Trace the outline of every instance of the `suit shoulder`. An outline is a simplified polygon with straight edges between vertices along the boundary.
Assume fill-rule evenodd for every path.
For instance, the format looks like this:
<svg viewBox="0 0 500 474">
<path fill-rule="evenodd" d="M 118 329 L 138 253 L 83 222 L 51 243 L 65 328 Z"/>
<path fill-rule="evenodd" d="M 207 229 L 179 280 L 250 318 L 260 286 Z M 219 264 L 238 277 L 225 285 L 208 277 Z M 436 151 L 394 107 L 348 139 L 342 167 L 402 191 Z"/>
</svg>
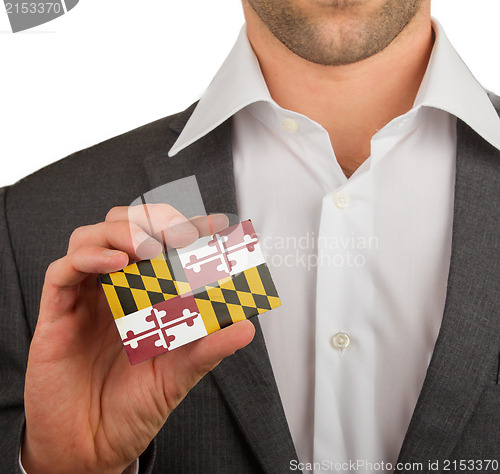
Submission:
<svg viewBox="0 0 500 474">
<path fill-rule="evenodd" d="M 145 179 L 143 162 L 146 157 L 156 154 L 167 153 L 178 137 L 178 130 L 182 129 L 194 108 L 194 104 L 183 112 L 163 118 L 90 147 L 74 153 L 33 173 L 7 188 L 8 200 L 17 207 L 26 206 L 30 208 L 34 205 L 46 205 L 50 207 L 57 202 L 71 202 L 78 199 L 92 202 L 92 195 L 98 196 L 120 196 L 124 189 L 137 192 Z"/>
<path fill-rule="evenodd" d="M 4 189 L 4 210 L 12 232 L 24 236 L 27 221 L 33 229 L 54 232 L 55 227 L 66 238 L 73 229 L 82 225 L 95 223 L 103 220 L 108 210 L 115 206 L 127 206 L 148 189 L 149 183 L 144 164 L 145 159 L 152 155 L 167 154 L 194 108 L 193 105 L 183 112 L 155 121 L 86 149 L 77 152 L 43 168 Z"/>
</svg>

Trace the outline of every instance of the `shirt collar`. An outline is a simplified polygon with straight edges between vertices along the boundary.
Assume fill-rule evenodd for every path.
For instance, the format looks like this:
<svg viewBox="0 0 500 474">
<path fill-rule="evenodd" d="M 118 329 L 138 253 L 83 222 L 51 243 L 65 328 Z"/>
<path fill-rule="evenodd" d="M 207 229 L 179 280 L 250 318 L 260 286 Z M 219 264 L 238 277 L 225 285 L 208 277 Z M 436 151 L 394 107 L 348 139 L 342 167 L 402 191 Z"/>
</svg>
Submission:
<svg viewBox="0 0 500 474">
<path fill-rule="evenodd" d="M 197 105 L 177 140 L 169 152 L 169 156 L 173 156 L 186 147 L 193 143 L 213 130 L 240 110 L 249 105 L 260 101 L 273 102 L 262 74 L 257 58 L 254 53 L 246 34 L 246 27 L 243 26 L 233 48 Z"/>
<path fill-rule="evenodd" d="M 415 101 L 414 107 L 423 106 L 432 107 L 443 110 L 457 117 L 468 125 L 487 141 L 500 150 L 500 119 L 486 92 L 469 70 L 451 44 L 440 24 L 433 18 L 433 25 L 436 36 L 435 42 L 428 66 Z"/>
<path fill-rule="evenodd" d="M 439 23 L 433 19 L 433 26 L 436 36 L 435 42 L 428 66 L 414 104 L 414 108 L 432 107 L 444 110 L 465 122 L 487 141 L 500 150 L 500 119 L 486 93 L 464 63 L 449 41 Z M 233 48 L 194 110 L 185 127 L 169 152 L 169 156 L 173 156 L 213 130 L 240 110 L 255 102 L 268 102 L 274 104 L 265 82 L 257 59 L 247 37 L 244 25 Z"/>
</svg>

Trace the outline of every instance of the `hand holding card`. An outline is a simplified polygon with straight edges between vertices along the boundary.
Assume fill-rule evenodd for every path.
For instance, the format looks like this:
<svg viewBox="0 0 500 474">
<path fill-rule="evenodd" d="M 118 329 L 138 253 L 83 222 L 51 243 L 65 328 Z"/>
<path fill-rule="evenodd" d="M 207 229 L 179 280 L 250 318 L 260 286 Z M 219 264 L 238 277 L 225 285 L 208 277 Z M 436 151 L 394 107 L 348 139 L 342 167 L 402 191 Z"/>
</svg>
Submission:
<svg viewBox="0 0 500 474">
<path fill-rule="evenodd" d="M 249 318 L 279 306 L 280 302 L 251 221 L 247 220 L 209 236 L 202 237 L 184 249 L 172 249 L 150 260 L 133 263 L 120 271 L 102 276 L 101 281 L 118 329 L 131 363 L 135 364 L 176 348 L 214 332 L 235 322 Z"/>
<path fill-rule="evenodd" d="M 22 463 L 28 473 L 47 472 L 121 472 L 145 450 L 173 410 L 205 373 L 211 370 L 223 359 L 252 341 L 254 330 L 252 323 L 244 321 L 132 368 L 124 350 L 97 275 L 112 273 L 144 258 L 151 259 L 160 253 L 163 245 L 192 245 L 200 235 L 208 235 L 210 225 L 219 232 L 228 225 L 213 219 L 197 219 L 188 222 L 173 206 L 159 205 L 114 208 L 108 215 L 105 222 L 78 228 L 70 239 L 67 255 L 51 264 L 47 272 L 43 289 L 38 322 L 31 345 L 25 384 L 25 404 L 26 424 L 22 449 Z M 182 321 L 165 319 L 167 312 L 161 307 L 154 312 L 155 320 L 146 322 L 151 325 L 158 324 L 166 334 L 165 341 L 174 344 L 173 336 L 181 341 L 180 328 L 199 327 L 200 316 L 181 312 Z M 170 294 L 171 286 L 160 286 L 160 292 L 165 303 L 185 293 L 186 287 L 171 278 L 175 292 Z M 138 333 L 132 328 L 134 335 L 128 347 L 144 345 L 145 339 L 137 339 Z M 156 305 L 155 292 L 151 291 L 150 305 Z M 162 265 L 161 260 L 152 259 L 151 266 Z M 149 288 L 153 281 L 143 276 Z M 207 304 L 212 302 L 200 296 L 199 300 Z M 129 289 L 139 302 L 135 289 Z M 148 264 L 139 262 L 138 267 Z M 173 298 L 163 298 L 164 294 Z"/>
</svg>

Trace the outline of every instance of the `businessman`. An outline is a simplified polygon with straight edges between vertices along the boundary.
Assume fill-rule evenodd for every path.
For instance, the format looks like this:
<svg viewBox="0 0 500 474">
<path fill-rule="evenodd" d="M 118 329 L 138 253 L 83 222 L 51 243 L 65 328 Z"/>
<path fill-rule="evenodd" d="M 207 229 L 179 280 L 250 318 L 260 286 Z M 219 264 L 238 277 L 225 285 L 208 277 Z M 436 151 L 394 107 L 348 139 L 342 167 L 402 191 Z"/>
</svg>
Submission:
<svg viewBox="0 0 500 474">
<path fill-rule="evenodd" d="M 1 410 L 3 472 L 144 472 L 362 472 L 385 471 L 428 472 L 457 469 L 461 462 L 476 471 L 495 472 L 500 454 L 500 348 L 498 228 L 500 147 L 499 99 L 484 92 L 452 48 L 440 26 L 430 18 L 430 0 L 243 0 L 246 23 L 230 55 L 200 101 L 187 110 L 75 154 L 2 191 L 0 242 L 2 387 Z M 150 235 L 139 210 L 125 207 L 150 189 L 195 174 L 208 212 L 234 213 L 252 218 L 266 245 L 268 261 L 284 306 L 253 322 L 243 321 L 206 338 L 134 367 L 130 367 L 96 276 L 122 268 L 131 260 L 154 256 L 161 247 L 158 234 Z M 157 228 L 168 228 L 168 243 L 183 246 L 207 231 L 164 203 L 147 208 Z"/>
</svg>

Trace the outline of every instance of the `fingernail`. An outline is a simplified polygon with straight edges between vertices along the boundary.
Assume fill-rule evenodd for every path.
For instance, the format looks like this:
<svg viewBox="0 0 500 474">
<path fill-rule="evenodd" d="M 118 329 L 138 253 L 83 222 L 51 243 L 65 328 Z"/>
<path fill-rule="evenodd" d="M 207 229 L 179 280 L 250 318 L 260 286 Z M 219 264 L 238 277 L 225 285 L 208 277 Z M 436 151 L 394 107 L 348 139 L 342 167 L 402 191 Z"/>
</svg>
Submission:
<svg viewBox="0 0 500 474">
<path fill-rule="evenodd" d="M 174 232 L 180 234 L 192 234 L 198 231 L 197 230 L 196 227 L 189 221 L 182 217 L 176 217 L 170 221 L 170 225 L 173 231 Z"/>
<path fill-rule="evenodd" d="M 144 232 L 140 232 L 136 234 L 135 234 L 134 238 L 137 243 L 140 244 L 151 244 L 158 243 L 155 239 L 148 234 Z"/>
<path fill-rule="evenodd" d="M 102 252 L 104 256 L 110 257 L 123 253 L 123 252 L 119 250 L 114 250 L 108 249 Z"/>
</svg>

